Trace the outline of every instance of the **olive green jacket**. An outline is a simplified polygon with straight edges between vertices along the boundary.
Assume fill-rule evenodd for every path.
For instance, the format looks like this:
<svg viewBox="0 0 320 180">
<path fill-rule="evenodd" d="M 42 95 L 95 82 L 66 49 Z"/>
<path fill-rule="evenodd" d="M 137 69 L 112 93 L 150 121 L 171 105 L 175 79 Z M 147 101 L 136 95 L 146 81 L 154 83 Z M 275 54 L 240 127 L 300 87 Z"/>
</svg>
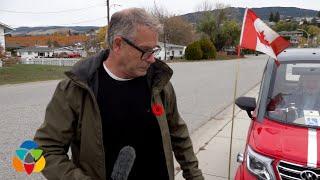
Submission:
<svg viewBox="0 0 320 180">
<path fill-rule="evenodd" d="M 51 180 L 60 179 L 70 180 L 75 179 L 81 180 L 98 179 L 111 179 L 105 175 L 105 151 L 103 143 L 102 123 L 98 105 L 96 100 L 98 89 L 98 68 L 108 56 L 108 49 L 93 57 L 79 62 L 69 71 L 65 73 L 68 78 L 62 81 L 58 84 L 53 96 L 46 109 L 44 122 L 36 132 L 34 139 L 39 145 L 39 148 L 43 150 L 46 161 L 45 169 L 42 172 L 45 177 Z M 163 106 L 165 111 L 162 115 L 156 116 L 160 127 L 168 172 L 170 180 L 174 180 L 174 173 L 173 152 L 183 171 L 183 176 L 189 180 L 203 180 L 202 172 L 198 167 L 198 162 L 193 150 L 193 148 L 186 124 L 180 116 L 178 112 L 175 93 L 173 87 L 169 81 L 172 75 L 172 70 L 163 62 L 158 60 L 148 68 L 147 77 L 148 84 L 152 91 L 152 97 L 151 104 L 159 104 Z M 70 160 L 67 153 L 71 145 L 72 158 Z"/>
</svg>

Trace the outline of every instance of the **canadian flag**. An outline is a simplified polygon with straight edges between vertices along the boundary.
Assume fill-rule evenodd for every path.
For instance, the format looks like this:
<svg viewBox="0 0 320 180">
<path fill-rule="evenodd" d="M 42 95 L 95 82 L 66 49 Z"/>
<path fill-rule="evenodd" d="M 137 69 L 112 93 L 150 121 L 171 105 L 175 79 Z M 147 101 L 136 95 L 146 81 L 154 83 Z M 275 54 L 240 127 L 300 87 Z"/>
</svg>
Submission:
<svg viewBox="0 0 320 180">
<path fill-rule="evenodd" d="M 277 60 L 277 55 L 285 49 L 290 45 L 290 43 L 274 31 L 269 27 L 259 18 L 257 16 L 251 9 L 246 9 L 243 22 L 241 35 L 240 40 L 240 47 L 254 50 L 262 52 Z"/>
</svg>

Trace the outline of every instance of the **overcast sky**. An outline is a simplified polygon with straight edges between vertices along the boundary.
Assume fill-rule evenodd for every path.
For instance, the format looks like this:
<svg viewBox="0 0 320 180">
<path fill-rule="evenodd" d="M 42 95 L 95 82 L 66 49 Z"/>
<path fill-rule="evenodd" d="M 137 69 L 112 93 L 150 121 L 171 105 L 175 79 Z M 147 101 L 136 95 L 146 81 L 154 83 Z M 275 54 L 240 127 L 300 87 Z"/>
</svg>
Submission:
<svg viewBox="0 0 320 180">
<path fill-rule="evenodd" d="M 67 26 L 84 26 L 88 25 L 101 26 L 106 25 L 106 17 L 107 15 L 106 0 L 0 0 L 0 22 L 14 27 L 25 26 L 46 26 L 50 25 Z M 154 1 L 159 5 L 166 8 L 171 14 L 184 14 L 196 11 L 203 0 L 110 0 L 111 8 L 111 14 L 122 9 L 132 7 L 153 7 Z M 213 3 L 221 3 L 229 5 L 233 7 L 247 7 L 251 8 L 256 7 L 268 7 L 272 6 L 293 7 L 297 7 L 307 9 L 320 10 L 320 0 L 218 0 L 206 0 Z"/>
</svg>

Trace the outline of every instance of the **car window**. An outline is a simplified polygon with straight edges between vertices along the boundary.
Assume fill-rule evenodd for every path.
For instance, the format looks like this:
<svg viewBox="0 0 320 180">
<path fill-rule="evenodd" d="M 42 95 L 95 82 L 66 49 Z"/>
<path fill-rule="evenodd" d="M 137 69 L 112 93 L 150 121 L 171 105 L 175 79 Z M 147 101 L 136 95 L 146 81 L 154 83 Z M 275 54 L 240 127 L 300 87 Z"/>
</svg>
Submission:
<svg viewBox="0 0 320 180">
<path fill-rule="evenodd" d="M 273 88 L 271 88 L 272 94 L 268 103 L 267 110 L 267 116 L 271 119 L 287 123 L 317 127 L 320 126 L 320 64 L 312 63 L 296 63 L 294 64 L 281 64 L 279 68 L 277 68 L 275 75 Z"/>
</svg>

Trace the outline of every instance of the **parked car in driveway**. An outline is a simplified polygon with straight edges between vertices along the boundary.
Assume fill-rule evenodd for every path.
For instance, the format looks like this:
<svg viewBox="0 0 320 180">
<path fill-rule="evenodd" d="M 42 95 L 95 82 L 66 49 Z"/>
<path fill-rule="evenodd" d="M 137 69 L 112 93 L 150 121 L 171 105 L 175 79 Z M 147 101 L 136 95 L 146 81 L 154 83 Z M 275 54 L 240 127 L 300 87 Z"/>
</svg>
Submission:
<svg viewBox="0 0 320 180">
<path fill-rule="evenodd" d="M 279 68 L 271 58 L 267 61 L 261 83 L 258 100 L 250 97 L 240 97 L 236 100 L 236 104 L 243 110 L 247 111 L 248 116 L 252 119 L 248 132 L 244 154 L 238 154 L 237 160 L 241 163 L 238 168 L 235 176 L 235 180 L 319 180 L 320 178 L 320 106 L 320 49 L 288 49 L 281 53 L 278 57 L 280 64 Z"/>
</svg>

